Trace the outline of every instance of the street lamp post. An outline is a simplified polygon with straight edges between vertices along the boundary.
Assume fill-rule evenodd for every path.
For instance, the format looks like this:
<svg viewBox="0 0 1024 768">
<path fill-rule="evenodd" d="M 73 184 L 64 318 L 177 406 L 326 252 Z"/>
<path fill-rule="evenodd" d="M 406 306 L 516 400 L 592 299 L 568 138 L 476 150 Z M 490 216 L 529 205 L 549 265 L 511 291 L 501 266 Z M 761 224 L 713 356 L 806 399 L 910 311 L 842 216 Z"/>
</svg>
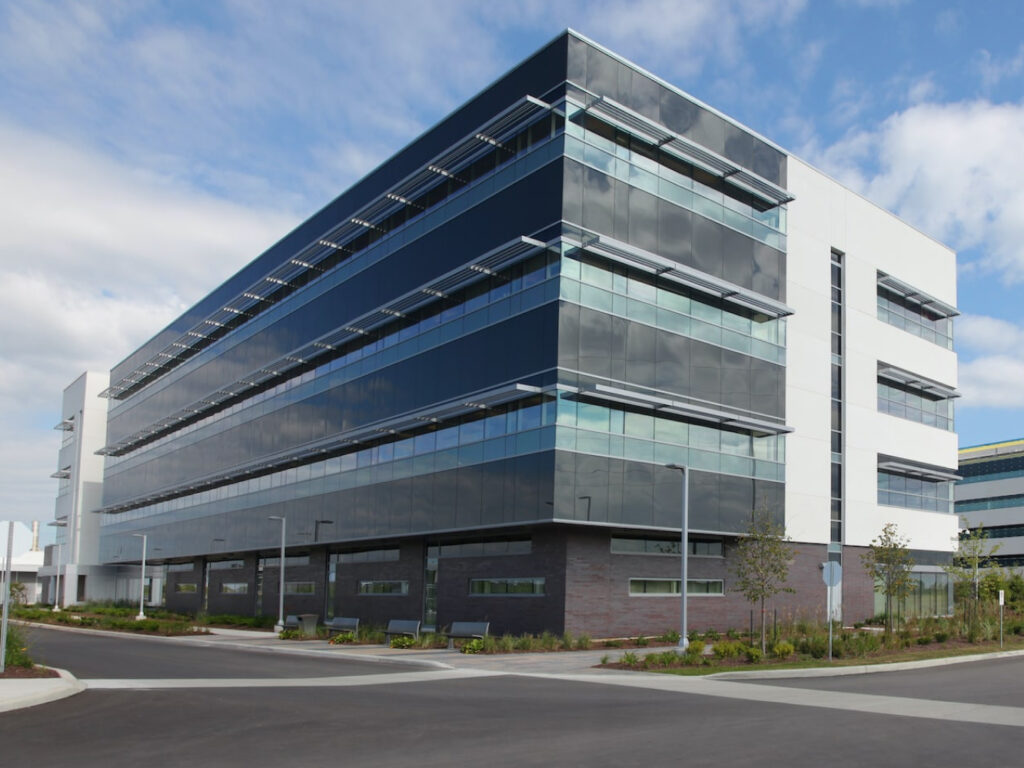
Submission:
<svg viewBox="0 0 1024 768">
<path fill-rule="evenodd" d="M 57 542 L 58 551 L 57 552 L 57 559 L 55 571 L 55 590 L 53 612 L 60 611 L 60 567 L 62 559 L 63 547 L 63 542 Z M 67 522 L 62 520 L 56 520 L 48 524 L 59 528 L 67 528 Z"/>
<path fill-rule="evenodd" d="M 140 581 L 140 599 L 139 603 L 140 607 L 136 620 L 142 620 L 146 619 L 144 611 L 145 583 L 145 573 L 147 545 L 148 534 L 132 533 L 132 537 L 138 537 L 142 539 L 142 551 Z"/>
<path fill-rule="evenodd" d="M 688 648 L 687 607 L 688 563 L 688 497 L 689 475 L 687 466 L 676 464 L 667 464 L 667 468 L 680 471 L 682 475 L 681 528 L 681 609 L 679 649 L 684 651 Z"/>
<path fill-rule="evenodd" d="M 278 621 L 273 630 L 279 633 L 284 630 L 284 602 L 285 580 L 285 554 L 286 532 L 286 519 L 282 516 L 268 516 L 268 519 L 280 521 L 281 525 L 280 553 L 279 572 L 279 610 Z"/>
</svg>

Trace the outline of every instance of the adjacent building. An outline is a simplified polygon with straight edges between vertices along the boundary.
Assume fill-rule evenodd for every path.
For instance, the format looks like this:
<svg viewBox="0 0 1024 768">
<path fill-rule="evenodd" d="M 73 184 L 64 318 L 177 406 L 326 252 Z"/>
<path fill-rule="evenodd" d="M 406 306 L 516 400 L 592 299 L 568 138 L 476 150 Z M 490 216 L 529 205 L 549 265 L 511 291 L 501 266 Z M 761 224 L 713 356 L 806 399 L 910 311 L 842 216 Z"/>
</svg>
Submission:
<svg viewBox="0 0 1024 768">
<path fill-rule="evenodd" d="M 756 511 L 775 516 L 794 542 L 793 587 L 774 607 L 794 615 L 825 617 L 820 564 L 833 559 L 845 568 L 835 605 L 849 621 L 875 614 L 873 591 L 858 556 L 888 521 L 910 538 L 932 609 L 942 612 L 939 564 L 948 560 L 956 530 L 952 493 L 957 453 L 952 408 L 957 372 L 951 329 L 955 300 L 955 254 L 733 120 L 571 30 L 559 36 L 334 200 L 114 367 L 110 373 L 99 560 L 137 563 L 143 532 L 153 558 L 166 568 L 168 608 L 213 612 L 276 614 L 279 568 L 285 567 L 286 611 L 362 617 L 367 623 L 412 617 L 439 628 L 455 620 L 490 620 L 493 632 L 566 631 L 602 636 L 664 631 L 678 623 L 681 504 L 685 487 L 689 503 L 689 620 L 694 627 L 747 626 L 751 608 L 734 589 L 729 559 Z"/>
<path fill-rule="evenodd" d="M 115 599 L 116 568 L 103 565 L 100 559 L 100 517 L 93 513 L 102 506 L 104 459 L 99 453 L 106 443 L 107 400 L 99 396 L 110 385 L 107 372 L 86 372 L 68 385 L 63 392 L 60 421 L 53 427 L 62 434 L 56 470 L 51 476 L 59 482 L 54 513 L 55 543 L 46 548 L 45 563 L 39 572 L 44 587 L 42 600 L 64 606 L 90 600 Z"/>
<path fill-rule="evenodd" d="M 1015 569 L 1024 568 L 1024 438 L 963 448 L 959 451 L 961 480 L 956 485 L 956 511 L 966 529 L 982 527 L 993 545 L 998 547 L 992 559 L 1000 566 Z"/>
</svg>

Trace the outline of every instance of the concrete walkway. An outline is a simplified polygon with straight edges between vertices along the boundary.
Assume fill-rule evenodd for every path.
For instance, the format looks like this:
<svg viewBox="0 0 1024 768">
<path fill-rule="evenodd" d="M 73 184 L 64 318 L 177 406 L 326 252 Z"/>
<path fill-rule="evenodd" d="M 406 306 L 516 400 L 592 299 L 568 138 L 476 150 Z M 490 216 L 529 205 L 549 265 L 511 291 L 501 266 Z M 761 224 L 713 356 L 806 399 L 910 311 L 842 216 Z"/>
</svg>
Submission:
<svg viewBox="0 0 1024 768">
<path fill-rule="evenodd" d="M 616 660 L 623 652 L 618 650 L 470 655 L 444 649 L 393 649 L 382 646 L 331 645 L 324 640 L 282 641 L 271 633 L 216 628 L 209 635 L 170 638 L 143 636 L 145 640 L 352 660 L 404 667 L 405 671 L 383 671 L 375 675 L 298 678 L 113 680 L 78 680 L 64 671 L 60 678 L 28 680 L 0 680 L 0 712 L 46 703 L 89 689 L 123 690 L 216 687 L 340 687 L 423 682 L 505 675 L 520 675 L 584 683 L 647 688 L 669 692 L 892 715 L 1024 727 L 1024 708 L 839 692 L 741 683 L 750 679 L 817 677 L 886 672 L 1022 656 L 1024 651 L 1018 651 L 893 664 L 797 670 L 756 670 L 697 677 L 621 671 L 595 668 L 604 655 Z M 93 630 L 45 626 L 49 628 L 95 634 Z M 123 637 L 123 633 L 104 633 Z"/>
</svg>

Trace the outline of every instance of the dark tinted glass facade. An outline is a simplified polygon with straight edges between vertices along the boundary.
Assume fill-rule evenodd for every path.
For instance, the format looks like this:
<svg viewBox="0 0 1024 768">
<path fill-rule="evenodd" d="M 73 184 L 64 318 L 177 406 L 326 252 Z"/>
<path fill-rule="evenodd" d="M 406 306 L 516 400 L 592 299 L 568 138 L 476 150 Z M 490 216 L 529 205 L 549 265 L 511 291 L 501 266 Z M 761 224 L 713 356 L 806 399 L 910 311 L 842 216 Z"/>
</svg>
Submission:
<svg viewBox="0 0 1024 768">
<path fill-rule="evenodd" d="M 744 531 L 755 507 L 783 517 L 785 394 L 786 157 L 778 149 L 668 86 L 569 32 L 525 62 L 346 192 L 112 370 L 102 549 L 107 562 L 124 562 L 133 551 L 131 533 L 146 532 L 166 562 L 195 562 L 196 570 L 170 579 L 197 586 L 167 592 L 186 609 L 230 599 L 235 609 L 271 610 L 264 560 L 276 550 L 284 516 L 290 554 L 310 557 L 302 568 L 287 565 L 290 609 L 394 619 L 386 611 L 421 616 L 429 623 L 485 617 L 510 630 L 561 629 L 567 598 L 565 555 L 581 525 L 600 534 L 679 529 L 681 476 L 666 464 L 688 466 L 691 529 L 725 537 Z M 243 565 L 225 584 L 210 585 L 211 563 L 229 558 Z M 438 557 L 437 552 L 497 551 L 516 541 L 516 558 Z M 378 560 L 354 556 L 377 548 L 401 555 Z"/>
</svg>

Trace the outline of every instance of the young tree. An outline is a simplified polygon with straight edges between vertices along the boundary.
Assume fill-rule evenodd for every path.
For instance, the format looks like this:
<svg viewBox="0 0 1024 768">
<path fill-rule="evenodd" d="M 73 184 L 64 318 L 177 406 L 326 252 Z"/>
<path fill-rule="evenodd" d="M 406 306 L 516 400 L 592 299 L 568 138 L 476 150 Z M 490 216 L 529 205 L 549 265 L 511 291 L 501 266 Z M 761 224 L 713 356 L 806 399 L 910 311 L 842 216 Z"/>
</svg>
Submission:
<svg viewBox="0 0 1024 768">
<path fill-rule="evenodd" d="M 766 621 L 765 612 L 765 602 L 778 593 L 795 591 L 785 585 L 793 551 L 781 525 L 775 522 L 767 510 L 755 510 L 745 538 L 740 539 L 735 551 L 733 569 L 736 578 L 737 590 L 743 594 L 751 604 L 759 604 L 761 615 L 761 652 L 765 652 Z"/>
<path fill-rule="evenodd" d="M 879 536 L 872 540 L 868 550 L 861 558 L 865 569 L 874 581 L 876 590 L 885 593 L 886 634 L 891 634 L 894 627 L 894 605 L 905 597 L 916 586 L 911 574 L 914 564 L 907 545 L 909 541 L 899 535 L 896 524 L 887 522 Z"/>
<path fill-rule="evenodd" d="M 954 582 L 956 592 L 964 602 L 964 613 L 968 626 L 968 637 L 973 641 L 978 635 L 980 616 L 979 610 L 983 583 L 991 580 L 993 576 L 1001 581 L 1002 573 L 993 557 L 1001 545 L 991 544 L 983 525 L 968 530 L 966 520 L 961 517 L 962 533 L 957 539 L 958 549 L 954 554 L 951 563 L 945 569 Z"/>
</svg>

